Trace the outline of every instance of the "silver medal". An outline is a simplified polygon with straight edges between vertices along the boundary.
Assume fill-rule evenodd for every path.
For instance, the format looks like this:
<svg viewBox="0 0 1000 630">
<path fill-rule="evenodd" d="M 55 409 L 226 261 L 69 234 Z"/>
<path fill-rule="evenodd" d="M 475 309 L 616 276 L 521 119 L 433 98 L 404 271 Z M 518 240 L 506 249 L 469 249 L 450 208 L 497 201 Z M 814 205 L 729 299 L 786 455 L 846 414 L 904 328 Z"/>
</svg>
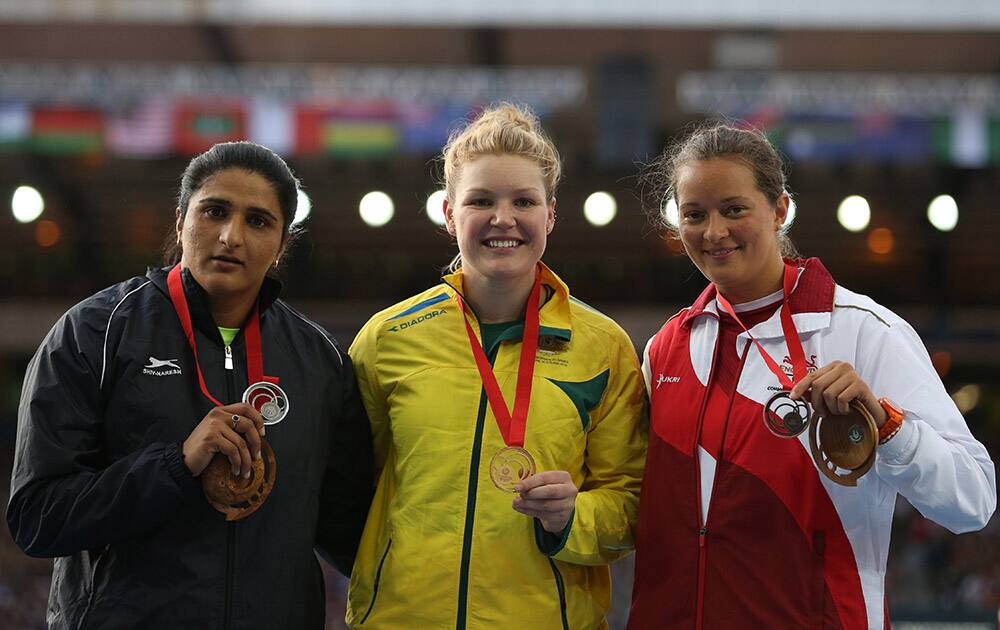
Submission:
<svg viewBox="0 0 1000 630">
<path fill-rule="evenodd" d="M 276 424 L 285 418 L 290 407 L 287 396 L 283 390 L 276 384 L 262 381 L 251 385 L 244 391 L 243 402 L 250 404 L 262 415 L 265 425 L 271 425 Z"/>
</svg>

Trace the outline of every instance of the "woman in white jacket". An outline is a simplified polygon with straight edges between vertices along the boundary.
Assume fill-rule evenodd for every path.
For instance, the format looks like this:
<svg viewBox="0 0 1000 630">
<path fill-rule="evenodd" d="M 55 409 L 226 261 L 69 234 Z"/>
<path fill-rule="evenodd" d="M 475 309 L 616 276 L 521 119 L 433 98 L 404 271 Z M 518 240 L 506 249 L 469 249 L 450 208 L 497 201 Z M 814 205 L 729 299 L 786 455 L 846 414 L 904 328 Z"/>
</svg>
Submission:
<svg viewBox="0 0 1000 630">
<path fill-rule="evenodd" d="M 996 474 L 988 452 L 972 435 L 934 370 L 919 337 L 905 321 L 872 300 L 837 285 L 818 259 L 798 259 L 783 232 L 790 202 L 780 157 L 761 134 L 718 124 L 695 132 L 660 161 L 657 172 L 678 209 L 677 232 L 688 255 L 710 283 L 696 302 L 670 319 L 647 345 L 644 367 L 651 400 L 651 429 L 637 535 L 637 559 L 630 628 L 775 627 L 880 628 L 885 624 L 884 576 L 895 496 L 902 494 L 927 517 L 958 533 L 982 528 L 995 510 Z M 829 468 L 826 459 L 834 445 L 808 436 L 816 421 L 845 416 L 852 407 L 863 407 L 876 427 L 869 435 L 876 454 L 857 466 L 860 477 Z M 865 423 L 859 420 L 844 437 L 851 442 L 863 442 Z"/>
</svg>

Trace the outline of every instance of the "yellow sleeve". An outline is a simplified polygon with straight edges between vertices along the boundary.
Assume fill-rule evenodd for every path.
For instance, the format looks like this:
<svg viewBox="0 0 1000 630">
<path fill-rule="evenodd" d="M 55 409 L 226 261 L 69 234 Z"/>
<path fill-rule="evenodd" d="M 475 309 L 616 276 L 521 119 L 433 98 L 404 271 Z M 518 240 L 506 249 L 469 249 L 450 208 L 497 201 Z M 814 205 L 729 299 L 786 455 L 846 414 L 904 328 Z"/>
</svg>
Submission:
<svg viewBox="0 0 1000 630">
<path fill-rule="evenodd" d="M 634 547 L 634 528 L 637 520 L 639 496 L 646 455 L 648 420 L 648 408 L 644 384 L 635 352 L 625 333 L 619 328 L 610 343 L 608 352 L 609 380 L 602 400 L 592 412 L 585 461 L 585 476 L 578 495 L 573 516 L 558 545 L 547 553 L 550 557 L 575 564 L 598 565 L 611 562 L 630 553 Z"/>
<path fill-rule="evenodd" d="M 388 448 L 391 441 L 387 400 L 388 394 L 383 390 L 379 376 L 378 353 L 380 323 L 373 317 L 360 331 L 349 348 L 349 354 L 354 364 L 356 376 L 363 404 L 369 419 L 373 439 L 376 470 L 381 471 L 385 463 Z"/>
</svg>

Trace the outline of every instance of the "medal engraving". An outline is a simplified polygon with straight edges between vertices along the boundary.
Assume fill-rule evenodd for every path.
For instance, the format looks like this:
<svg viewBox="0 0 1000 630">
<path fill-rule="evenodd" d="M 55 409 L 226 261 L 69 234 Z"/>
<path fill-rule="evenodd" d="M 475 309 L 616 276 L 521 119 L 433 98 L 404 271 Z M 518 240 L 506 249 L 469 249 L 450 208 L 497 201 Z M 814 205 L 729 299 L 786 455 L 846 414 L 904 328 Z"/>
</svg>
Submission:
<svg viewBox="0 0 1000 630">
<path fill-rule="evenodd" d="M 262 415 L 265 425 L 277 424 L 286 417 L 290 407 L 287 396 L 283 390 L 276 384 L 263 381 L 251 385 L 245 390 L 242 400 L 255 408 Z"/>
<path fill-rule="evenodd" d="M 536 467 L 535 463 L 529 452 L 519 447 L 506 447 L 496 452 L 490 462 L 490 477 L 496 487 L 506 492 L 515 492 L 516 484 L 536 473 Z"/>
<path fill-rule="evenodd" d="M 776 436 L 788 438 L 796 437 L 807 428 L 811 412 L 808 404 L 803 399 L 795 400 L 790 399 L 788 391 L 782 391 L 773 395 L 764 406 L 763 416 L 766 427 Z"/>
<path fill-rule="evenodd" d="M 864 438 L 864 436 L 859 425 L 855 424 L 856 425 L 852 425 L 848 433 L 848 437 L 849 441 L 853 444 L 857 444 L 861 442 Z"/>
</svg>

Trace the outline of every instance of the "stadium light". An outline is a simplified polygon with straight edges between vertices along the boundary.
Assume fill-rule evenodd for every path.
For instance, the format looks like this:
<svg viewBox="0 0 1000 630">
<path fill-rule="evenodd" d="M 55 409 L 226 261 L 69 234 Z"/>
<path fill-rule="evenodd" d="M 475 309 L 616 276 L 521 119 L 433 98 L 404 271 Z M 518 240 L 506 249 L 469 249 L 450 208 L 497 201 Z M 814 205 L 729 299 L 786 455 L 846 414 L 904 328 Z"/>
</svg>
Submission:
<svg viewBox="0 0 1000 630">
<path fill-rule="evenodd" d="M 380 227 L 388 223 L 392 218 L 394 214 L 394 204 L 391 198 L 385 193 L 381 191 L 373 191 L 364 195 L 359 204 L 359 213 L 363 221 L 368 225 L 374 227 Z"/>
<path fill-rule="evenodd" d="M 303 190 L 299 189 L 297 195 L 297 205 L 292 224 L 299 224 L 310 216 L 312 206 L 310 197 Z"/>
<path fill-rule="evenodd" d="M 938 230 L 944 232 L 948 232 L 954 229 L 958 223 L 959 213 L 957 203 L 953 197 L 949 195 L 939 195 L 932 200 L 928 207 L 927 214 L 929 222 Z"/>
<path fill-rule="evenodd" d="M 837 218 L 842 227 L 852 232 L 860 232 L 868 227 L 871 217 L 871 210 L 868 202 L 864 197 L 857 195 L 852 195 L 845 198 L 840 204 L 837 211 Z"/>
<path fill-rule="evenodd" d="M 588 196 L 584 203 L 584 215 L 588 222 L 595 226 L 602 227 L 607 225 L 615 218 L 617 211 L 617 203 L 614 197 L 608 192 L 600 191 L 592 194 Z"/>
<path fill-rule="evenodd" d="M 669 226 L 676 228 L 679 226 L 679 217 L 677 204 L 674 198 L 670 197 L 663 205 L 663 209 L 662 211 L 663 217 Z"/>
<path fill-rule="evenodd" d="M 445 224 L 445 217 L 443 207 L 443 203 L 446 197 L 446 192 L 443 190 L 438 190 L 428 196 L 426 203 L 425 209 L 427 216 L 435 225 L 442 226 Z"/>
<path fill-rule="evenodd" d="M 14 192 L 11 199 L 11 206 L 13 214 L 16 220 L 21 223 L 29 223 L 36 220 L 42 213 L 44 209 L 44 199 L 38 190 L 30 186 L 24 185 L 18 187 Z"/>
</svg>

